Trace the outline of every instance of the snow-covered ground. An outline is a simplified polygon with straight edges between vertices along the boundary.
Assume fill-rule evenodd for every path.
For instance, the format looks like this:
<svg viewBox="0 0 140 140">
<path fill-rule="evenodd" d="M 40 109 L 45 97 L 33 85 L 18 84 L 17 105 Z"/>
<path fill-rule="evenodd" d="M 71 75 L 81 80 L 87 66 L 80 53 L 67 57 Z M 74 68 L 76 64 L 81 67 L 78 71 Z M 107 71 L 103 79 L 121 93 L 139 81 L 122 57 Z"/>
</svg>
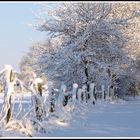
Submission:
<svg viewBox="0 0 140 140">
<path fill-rule="evenodd" d="M 35 133 L 34 132 L 33 137 L 140 137 L 140 98 L 139 96 L 134 99 L 132 98 L 131 97 L 129 101 L 124 101 L 120 100 L 115 102 L 99 101 L 94 105 L 89 104 L 82 107 L 81 108 L 80 112 L 76 111 L 72 113 L 70 121 L 62 122 L 58 119 L 54 118 L 52 118 L 48 121 L 46 121 L 46 125 L 44 122 L 44 125 L 47 131 L 46 133 Z M 16 130 L 10 130 L 6 131 L 2 130 L 1 129 L 0 134 L 3 137 L 25 137 L 25 135 L 20 133 Z M 23 98 L 25 111 L 29 106 L 30 100 L 29 95 Z M 1 103 L 3 99 L 0 99 Z"/>
<path fill-rule="evenodd" d="M 98 102 L 96 105 L 88 109 L 88 113 L 85 117 L 84 119 L 79 116 L 76 117 L 76 121 L 75 119 L 72 124 L 57 127 L 51 132 L 53 133 L 48 134 L 48 136 L 63 137 L 67 136 L 68 137 L 140 137 L 140 98 L 137 98 L 137 99 L 129 101 L 123 102 L 125 101 L 120 101 L 117 103 Z"/>
</svg>

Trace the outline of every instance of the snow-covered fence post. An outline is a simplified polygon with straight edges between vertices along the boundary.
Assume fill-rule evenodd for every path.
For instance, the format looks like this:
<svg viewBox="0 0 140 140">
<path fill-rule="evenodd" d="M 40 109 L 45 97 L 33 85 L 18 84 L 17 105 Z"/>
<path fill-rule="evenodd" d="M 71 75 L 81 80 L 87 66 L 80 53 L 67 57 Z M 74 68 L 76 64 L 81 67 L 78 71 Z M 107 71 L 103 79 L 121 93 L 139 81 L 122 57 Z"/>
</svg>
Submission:
<svg viewBox="0 0 140 140">
<path fill-rule="evenodd" d="M 55 110 L 55 92 L 53 87 L 50 93 L 51 94 L 50 97 L 50 112 L 54 112 Z"/>
<path fill-rule="evenodd" d="M 86 85 L 83 85 L 82 88 L 83 89 L 82 100 L 84 103 L 87 103 L 87 98 L 86 89 L 87 89 Z"/>
<path fill-rule="evenodd" d="M 11 97 L 10 95 L 9 102 L 9 108 L 7 112 L 6 119 L 7 124 L 8 123 L 11 117 L 12 112 L 11 111 Z"/>
<path fill-rule="evenodd" d="M 61 93 L 63 97 L 62 96 L 63 100 L 63 106 L 66 106 L 68 102 L 68 94 L 66 85 L 62 85 L 61 88 Z"/>
<path fill-rule="evenodd" d="M 47 108 L 47 114 L 49 117 L 50 112 L 54 112 L 55 110 L 56 99 L 55 94 L 55 89 L 53 87 L 53 82 L 50 81 L 42 87 L 44 87 L 44 94 L 45 92 L 44 97 L 44 103 Z"/>
<path fill-rule="evenodd" d="M 116 86 L 118 87 L 115 87 L 115 97 L 118 101 L 119 99 L 119 91 L 120 87 Z"/>
<path fill-rule="evenodd" d="M 35 108 L 36 112 L 36 116 L 39 121 L 42 121 L 43 119 L 43 115 L 44 111 L 43 107 L 42 103 L 43 105 L 42 91 L 42 86 L 43 80 L 40 78 L 36 78 L 35 83 L 36 89 L 37 87 L 37 91 L 38 95 L 37 93 L 38 96 L 39 94 L 38 99 L 40 99 L 41 103 L 37 102 L 36 103 L 36 110 Z"/>
<path fill-rule="evenodd" d="M 65 102 L 64 104 L 65 100 L 66 90 L 66 85 L 62 84 L 60 89 L 59 92 L 58 98 L 57 100 L 57 104 L 56 108 L 57 106 L 56 113 L 58 113 L 59 116 L 62 116 L 64 113 L 64 106 Z"/>
<path fill-rule="evenodd" d="M 12 75 L 12 67 L 9 66 L 9 80 L 7 79 L 7 84 L 9 89 L 11 87 L 12 91 L 13 91 L 13 85 L 12 82 L 13 82 L 13 80 L 12 77 L 14 76 Z M 13 114 L 11 113 L 11 95 L 9 95 L 8 103 L 9 102 L 8 104 L 9 104 L 9 109 L 8 108 L 7 115 L 6 115 L 6 122 L 8 123 L 11 117 L 11 114 Z M 12 94 L 10 93 L 11 91 L 8 91 L 9 92 L 9 94 Z M 8 95 L 8 93 L 7 94 Z M 8 75 L 7 76 L 8 76 Z M 8 78 L 8 77 L 7 77 Z"/>
<path fill-rule="evenodd" d="M 90 85 L 90 99 L 93 104 L 95 104 L 95 85 L 96 84 L 92 83 Z"/>
<path fill-rule="evenodd" d="M 105 86 L 103 85 L 101 85 L 101 89 L 99 91 L 95 86 L 95 93 L 96 97 L 95 100 L 97 100 L 97 94 L 101 95 L 99 96 L 102 100 L 102 102 L 105 98 Z"/>
<path fill-rule="evenodd" d="M 109 84 L 108 88 L 107 93 L 106 97 L 107 96 L 106 98 L 112 101 L 113 100 L 119 97 L 116 95 L 115 96 L 115 91 L 116 87 L 112 85 L 110 86 Z"/>
<path fill-rule="evenodd" d="M 1 74 L 5 75 L 4 76 L 3 83 L 4 81 L 4 102 L 2 106 L 1 114 L 5 113 L 4 114 L 3 119 L 7 118 L 6 119 L 6 123 L 8 123 L 11 117 L 12 112 L 10 111 L 12 111 L 12 107 L 11 102 L 12 95 L 14 92 L 14 86 L 13 73 L 13 69 L 11 65 L 7 65 L 3 66 L 5 67 L 0 73 Z"/>
<path fill-rule="evenodd" d="M 83 98 L 82 100 L 83 93 L 83 89 L 79 88 L 77 94 L 79 103 L 80 102 L 82 102 Z"/>
<path fill-rule="evenodd" d="M 44 104 L 42 94 L 42 88 L 43 80 L 40 78 L 36 78 L 35 81 L 34 80 L 31 86 L 32 96 L 31 96 L 33 104 L 33 105 L 35 108 L 35 112 L 37 120 L 42 121 L 43 119 L 43 115 L 45 112 L 44 106 L 43 102 Z"/>
<path fill-rule="evenodd" d="M 102 101 L 106 100 L 105 99 L 105 86 L 103 85 L 101 86 L 102 90 L 101 88 L 102 92 Z"/>
<path fill-rule="evenodd" d="M 110 85 L 108 85 L 107 89 L 107 93 L 106 98 L 109 99 L 110 97 Z"/>
<path fill-rule="evenodd" d="M 95 99 L 97 102 L 98 93 L 99 91 L 97 89 L 97 85 L 95 88 Z"/>
<path fill-rule="evenodd" d="M 72 101 L 74 104 L 75 105 L 77 97 L 78 92 L 77 94 L 78 90 L 78 85 L 79 84 L 75 83 L 73 85 L 72 97 Z"/>
<path fill-rule="evenodd" d="M 114 98 L 114 88 L 115 90 L 114 86 L 110 86 L 110 97 L 112 101 Z"/>
<path fill-rule="evenodd" d="M 113 101 L 115 98 L 115 87 L 113 85 L 112 96 Z"/>
<path fill-rule="evenodd" d="M 81 88 L 83 88 L 85 92 L 84 91 L 85 94 L 86 104 L 90 98 L 90 85 L 88 84 L 85 85 L 83 85 L 83 87 Z"/>
<path fill-rule="evenodd" d="M 96 89 L 96 85 L 94 88 L 94 96 L 96 102 L 97 100 L 97 96 Z"/>
</svg>

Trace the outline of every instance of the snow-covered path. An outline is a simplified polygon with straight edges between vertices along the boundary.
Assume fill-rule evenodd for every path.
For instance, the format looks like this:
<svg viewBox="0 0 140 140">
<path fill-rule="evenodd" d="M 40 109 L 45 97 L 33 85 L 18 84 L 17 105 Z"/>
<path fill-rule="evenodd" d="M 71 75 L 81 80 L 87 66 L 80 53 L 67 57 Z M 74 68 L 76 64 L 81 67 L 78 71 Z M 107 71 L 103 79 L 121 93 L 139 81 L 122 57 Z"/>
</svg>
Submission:
<svg viewBox="0 0 140 140">
<path fill-rule="evenodd" d="M 120 100 L 117 102 L 98 101 L 95 105 L 89 105 L 83 108 L 83 113 L 81 114 L 76 113 L 72 115 L 72 119 L 70 122 L 62 123 L 59 120 L 58 122 L 50 120 L 47 124 L 44 124 L 45 128 L 49 131 L 46 133 L 35 133 L 34 132 L 33 137 L 84 137 L 135 137 L 140 137 L 140 96 L 138 96 L 138 97 L 134 99 L 132 98 L 128 101 L 124 101 Z M 25 137 L 25 135 L 18 132 L 14 130 L 10 131 L 2 131 L 1 133 L 2 137 Z M 24 100 L 24 106 L 26 109 L 29 104 L 29 96 L 27 96 Z"/>
<path fill-rule="evenodd" d="M 117 103 L 109 103 L 105 102 L 105 103 L 98 102 L 93 108 L 92 107 L 90 112 L 88 112 L 88 115 L 83 122 L 79 115 L 79 120 L 75 120 L 75 123 L 73 123 L 67 126 L 60 127 L 53 129 L 53 131 L 47 136 L 58 137 L 140 137 L 140 99 L 139 97 L 126 102 L 122 101 Z"/>
</svg>

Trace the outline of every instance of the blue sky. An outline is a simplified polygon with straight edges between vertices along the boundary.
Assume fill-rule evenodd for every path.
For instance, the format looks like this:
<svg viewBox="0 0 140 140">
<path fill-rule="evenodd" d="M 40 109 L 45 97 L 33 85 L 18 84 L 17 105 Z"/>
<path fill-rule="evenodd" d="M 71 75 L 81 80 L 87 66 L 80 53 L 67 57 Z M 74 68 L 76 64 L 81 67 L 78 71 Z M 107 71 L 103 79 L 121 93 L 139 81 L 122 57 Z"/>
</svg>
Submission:
<svg viewBox="0 0 140 140">
<path fill-rule="evenodd" d="M 9 2 L 1 3 L 0 1 L 0 69 L 2 69 L 4 64 L 11 64 L 15 70 L 19 70 L 18 65 L 23 54 L 27 52 L 29 47 L 34 42 L 43 40 L 46 38 L 46 34 L 44 32 L 40 32 L 29 26 L 28 27 L 28 23 L 35 23 L 36 21 L 34 14 L 33 15 L 32 11 L 36 12 L 39 7 L 40 6 L 36 3 L 11 3 L 7 3 Z"/>
</svg>

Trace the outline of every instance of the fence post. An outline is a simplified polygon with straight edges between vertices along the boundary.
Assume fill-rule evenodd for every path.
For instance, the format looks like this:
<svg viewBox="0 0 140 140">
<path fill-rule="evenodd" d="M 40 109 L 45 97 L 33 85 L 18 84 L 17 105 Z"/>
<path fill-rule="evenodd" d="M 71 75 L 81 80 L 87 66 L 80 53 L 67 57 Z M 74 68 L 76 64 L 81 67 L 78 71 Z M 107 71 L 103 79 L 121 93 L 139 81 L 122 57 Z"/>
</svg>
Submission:
<svg viewBox="0 0 140 140">
<path fill-rule="evenodd" d="M 115 98 L 115 87 L 113 85 L 113 92 L 112 97 L 113 95 L 113 101 Z"/>
<path fill-rule="evenodd" d="M 112 86 L 110 86 L 110 94 L 111 102 L 114 98 L 114 87 Z"/>
<path fill-rule="evenodd" d="M 90 95 L 91 99 L 90 99 L 93 104 L 95 104 L 95 85 L 96 84 L 92 83 L 90 85 Z"/>
<path fill-rule="evenodd" d="M 79 84 L 75 83 L 73 85 L 72 97 L 72 101 L 75 105 L 77 98 L 78 100 L 78 94 L 77 96 L 78 89 L 78 85 Z"/>
<path fill-rule="evenodd" d="M 95 99 L 97 102 L 97 91 L 98 91 L 96 86 L 95 89 Z"/>
<path fill-rule="evenodd" d="M 12 93 L 15 93 L 14 88 L 14 84 L 13 73 L 13 69 L 11 65 L 5 65 L 3 70 L 1 72 L 0 70 L 0 74 L 4 74 L 4 101 L 3 103 L 1 112 L 3 116 L 3 112 L 4 114 L 4 115 L 6 118 L 6 122 L 7 124 L 10 120 L 12 116 L 12 105 L 11 103 Z"/>
<path fill-rule="evenodd" d="M 43 120 L 43 116 L 44 110 L 43 103 L 42 90 L 43 80 L 40 78 L 36 78 L 33 84 L 34 86 L 35 84 L 35 95 L 34 93 L 35 101 L 35 108 L 36 116 L 37 120 L 42 121 Z"/>
<path fill-rule="evenodd" d="M 78 89 L 78 94 L 77 92 L 78 97 L 78 101 L 81 102 L 83 101 L 82 96 L 83 93 L 83 89 L 79 88 L 81 89 Z"/>
<path fill-rule="evenodd" d="M 63 97 L 62 102 L 63 106 L 66 106 L 68 102 L 68 96 L 67 89 L 66 85 L 62 85 L 61 88 L 61 93 L 59 94 L 62 94 L 62 99 Z"/>
<path fill-rule="evenodd" d="M 86 88 L 87 88 L 86 85 L 84 85 L 82 86 L 83 92 L 83 102 L 87 103 L 87 99 Z"/>
<path fill-rule="evenodd" d="M 63 102 L 64 104 L 64 95 L 66 91 L 66 86 L 65 85 L 61 85 L 61 88 L 60 88 L 58 97 L 57 102 L 57 106 L 55 106 L 59 109 L 57 110 L 60 116 L 64 113 L 63 106 L 64 108 Z"/>
<path fill-rule="evenodd" d="M 53 87 L 50 93 L 51 94 L 50 101 L 50 112 L 54 112 L 55 110 L 55 93 Z"/>
<path fill-rule="evenodd" d="M 105 86 L 103 85 L 101 86 L 102 90 L 101 88 L 102 92 L 102 101 L 106 100 L 105 99 Z"/>
<path fill-rule="evenodd" d="M 109 99 L 110 97 L 110 84 L 107 89 L 107 97 L 105 98 Z"/>
</svg>

